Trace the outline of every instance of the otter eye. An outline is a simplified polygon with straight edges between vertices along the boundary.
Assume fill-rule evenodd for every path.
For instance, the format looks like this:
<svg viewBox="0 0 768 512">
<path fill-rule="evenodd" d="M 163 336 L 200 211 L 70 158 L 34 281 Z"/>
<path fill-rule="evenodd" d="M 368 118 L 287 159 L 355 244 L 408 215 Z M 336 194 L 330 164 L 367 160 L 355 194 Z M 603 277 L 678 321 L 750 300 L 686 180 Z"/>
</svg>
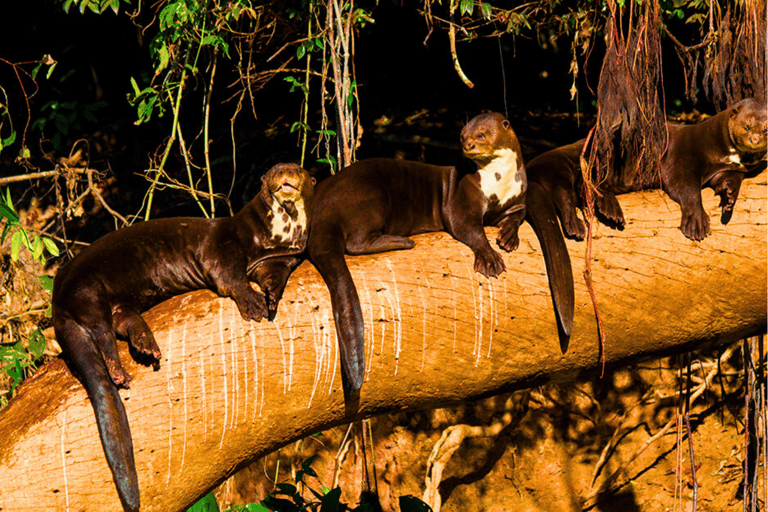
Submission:
<svg viewBox="0 0 768 512">
<path fill-rule="evenodd" d="M 744 127 L 746 131 L 750 131 L 751 129 L 751 125 L 749 124 L 745 124 Z"/>
<path fill-rule="evenodd" d="M 485 133 L 480 133 L 479 135 L 478 133 L 477 139 L 480 140 L 484 140 L 486 136 L 485 137 Z"/>
</svg>

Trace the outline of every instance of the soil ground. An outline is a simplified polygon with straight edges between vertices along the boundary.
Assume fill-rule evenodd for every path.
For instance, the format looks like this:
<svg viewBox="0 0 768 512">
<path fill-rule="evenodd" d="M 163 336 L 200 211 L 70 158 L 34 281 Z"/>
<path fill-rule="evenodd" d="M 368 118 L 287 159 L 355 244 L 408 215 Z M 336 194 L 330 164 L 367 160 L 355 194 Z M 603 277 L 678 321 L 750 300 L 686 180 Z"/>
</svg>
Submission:
<svg viewBox="0 0 768 512">
<path fill-rule="evenodd" d="M 372 483 L 374 468 L 382 510 L 398 510 L 397 497 L 405 495 L 423 496 L 428 459 L 443 432 L 455 425 L 503 426 L 498 434 L 464 440 L 445 467 L 439 487 L 443 512 L 563 511 L 640 512 L 692 511 L 693 483 L 685 425 L 676 426 L 680 372 L 675 359 L 665 359 L 607 373 L 602 379 L 565 385 L 552 385 L 508 395 L 456 407 L 429 411 L 407 412 L 371 420 L 374 451 L 367 456 L 368 478 Z M 698 490 L 696 511 L 742 510 L 740 490 L 744 465 L 744 387 L 740 376 L 741 354 L 738 344 L 721 362 L 721 371 L 693 405 L 690 414 Z M 334 429 L 280 450 L 237 474 L 216 491 L 220 504 L 257 502 L 273 489 L 277 460 L 279 464 L 278 481 L 288 480 L 307 456 L 318 455 L 313 464 L 319 480 L 309 479 L 310 487 L 333 486 L 337 477 L 347 503 L 355 504 L 366 487 L 359 425 L 355 425 L 340 458 L 342 464 L 336 475 L 335 459 L 345 430 Z M 701 354 L 694 357 L 694 387 L 716 367 L 717 354 Z M 505 425 L 504 412 L 522 418 Z M 665 434 L 658 435 L 670 421 Z"/>
</svg>

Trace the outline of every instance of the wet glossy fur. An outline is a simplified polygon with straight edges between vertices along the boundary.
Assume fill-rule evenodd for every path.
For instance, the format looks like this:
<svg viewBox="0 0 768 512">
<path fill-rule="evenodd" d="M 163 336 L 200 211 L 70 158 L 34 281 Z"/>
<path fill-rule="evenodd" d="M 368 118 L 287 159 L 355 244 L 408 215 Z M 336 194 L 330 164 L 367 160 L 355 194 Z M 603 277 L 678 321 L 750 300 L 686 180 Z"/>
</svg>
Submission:
<svg viewBox="0 0 768 512">
<path fill-rule="evenodd" d="M 363 160 L 343 170 L 318 185 L 308 247 L 310 257 L 329 288 L 340 347 L 344 387 L 348 407 L 355 408 L 364 375 L 364 330 L 358 295 L 343 254 L 368 254 L 414 247 L 414 243 L 408 236 L 424 232 L 445 231 L 471 248 L 475 256 L 474 270 L 488 277 L 495 277 L 505 270 L 502 258 L 489 244 L 483 228 L 486 224 L 500 226 L 497 244 L 506 251 L 514 250 L 519 244 L 517 230 L 525 215 L 525 171 L 518 141 L 507 120 L 499 114 L 484 114 L 471 120 L 462 131 L 462 144 L 467 155 L 478 163 L 479 171 L 461 178 L 456 168 L 401 160 L 379 159 Z"/>
<path fill-rule="evenodd" d="M 264 176 L 260 194 L 233 217 L 220 219 L 172 218 L 142 222 L 106 235 L 85 249 L 59 270 L 54 282 L 53 299 L 53 321 L 57 339 L 66 357 L 82 378 L 95 411 L 101 440 L 124 508 L 132 512 L 140 508 L 139 491 L 127 416 L 118 392 L 119 385 L 127 387 L 130 377 L 119 361 L 116 336 L 127 338 L 136 350 L 159 362 L 161 355 L 152 333 L 139 313 L 170 297 L 193 290 L 206 288 L 235 300 L 243 319 L 259 321 L 265 317 L 273 318 L 289 275 L 299 262 L 297 255 L 304 250 L 308 236 L 307 216 L 311 207 L 314 180 L 299 166 L 279 163 Z M 253 289 L 248 280 L 257 282 L 264 293 Z M 281 230 L 274 234 L 272 227 L 278 224 Z"/>
<path fill-rule="evenodd" d="M 765 166 L 766 152 L 766 107 L 751 99 L 746 99 L 713 117 L 695 125 L 669 124 L 669 144 L 660 164 L 660 177 L 647 182 L 634 182 L 627 173 L 620 173 L 615 183 L 603 184 L 600 188 L 602 197 L 596 199 L 596 209 L 609 224 L 621 228 L 625 225 L 623 213 L 615 195 L 633 191 L 661 188 L 681 207 L 682 216 L 680 229 L 687 238 L 698 241 L 706 237 L 709 229 L 709 217 L 702 207 L 701 190 L 705 187 L 712 188 L 721 198 L 722 215 L 721 222 L 725 225 L 730 219 L 744 174 Z M 579 161 L 584 139 L 545 153 L 531 160 L 528 165 L 529 181 L 537 183 L 549 194 L 557 210 L 566 236 L 579 240 L 585 237 L 585 226 L 575 211 L 583 206 L 583 185 Z"/>
</svg>

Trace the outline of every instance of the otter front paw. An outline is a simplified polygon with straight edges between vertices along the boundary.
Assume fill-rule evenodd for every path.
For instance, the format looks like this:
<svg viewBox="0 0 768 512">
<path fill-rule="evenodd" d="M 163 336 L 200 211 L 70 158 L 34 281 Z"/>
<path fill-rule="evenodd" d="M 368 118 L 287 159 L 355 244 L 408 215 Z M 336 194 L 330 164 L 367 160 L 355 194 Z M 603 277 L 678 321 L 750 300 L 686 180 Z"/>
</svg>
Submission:
<svg viewBox="0 0 768 512">
<path fill-rule="evenodd" d="M 517 230 L 513 231 L 507 231 L 501 230 L 496 240 L 497 245 L 502 249 L 508 252 L 515 251 L 519 246 L 519 239 Z"/>
<path fill-rule="evenodd" d="M 251 293 L 246 293 L 233 297 L 238 307 L 240 313 L 243 318 L 248 321 L 255 321 L 260 322 L 261 318 L 268 318 L 268 309 L 266 299 L 264 295 L 249 288 Z"/>
<path fill-rule="evenodd" d="M 129 336 L 130 343 L 136 350 L 143 354 L 150 356 L 154 359 L 160 361 L 162 354 L 157 344 L 151 331 L 147 327 L 147 329 Z"/>
<path fill-rule="evenodd" d="M 496 277 L 506 270 L 503 260 L 499 254 L 492 250 L 487 254 L 476 253 L 475 255 L 474 270 L 489 278 L 492 277 Z"/>
<path fill-rule="evenodd" d="M 695 241 L 701 241 L 707 236 L 709 229 L 709 218 L 705 211 L 701 208 L 697 208 L 689 212 L 683 212 L 680 228 L 684 235 L 688 238 Z"/>
<path fill-rule="evenodd" d="M 278 279 L 268 279 L 261 285 L 266 293 L 266 300 L 268 312 L 267 317 L 268 321 L 273 321 L 276 315 L 279 303 L 283 294 L 285 283 L 278 282 Z"/>
</svg>

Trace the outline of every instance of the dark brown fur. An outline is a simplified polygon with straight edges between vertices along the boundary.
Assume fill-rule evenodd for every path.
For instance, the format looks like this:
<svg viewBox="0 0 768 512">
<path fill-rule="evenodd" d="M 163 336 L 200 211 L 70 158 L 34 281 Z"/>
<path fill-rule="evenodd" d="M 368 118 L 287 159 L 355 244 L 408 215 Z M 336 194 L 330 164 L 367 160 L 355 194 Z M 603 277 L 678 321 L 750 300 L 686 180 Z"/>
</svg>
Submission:
<svg viewBox="0 0 768 512">
<path fill-rule="evenodd" d="M 483 225 L 500 226 L 497 244 L 506 251 L 514 250 L 519 244 L 517 230 L 525 215 L 525 169 L 517 138 L 507 120 L 499 114 L 491 113 L 473 118 L 462 131 L 461 138 L 465 153 L 479 165 L 479 172 L 461 177 L 455 167 L 442 167 L 411 161 L 380 159 L 364 160 L 344 169 L 317 186 L 315 215 L 312 220 L 308 249 L 311 259 L 329 287 L 340 346 L 345 392 L 349 406 L 353 408 L 364 379 L 364 342 L 363 321 L 357 291 L 344 259 L 344 254 L 368 254 L 414 247 L 410 235 L 443 230 L 471 248 L 475 256 L 474 270 L 488 277 L 495 277 L 505 270 L 503 260 L 488 242 Z M 501 161 L 514 162 L 513 166 L 499 165 Z M 495 151 L 506 150 L 502 158 Z"/>
<path fill-rule="evenodd" d="M 698 241 L 706 237 L 709 227 L 709 218 L 702 205 L 701 190 L 705 187 L 712 188 L 721 198 L 722 215 L 721 222 L 725 225 L 729 220 L 745 173 L 752 172 L 765 165 L 766 153 L 766 107 L 748 98 L 712 118 L 695 125 L 669 124 L 669 145 L 660 163 L 660 177 L 643 180 L 632 179 L 629 172 L 620 173 L 614 181 L 598 185 L 600 194 L 595 200 L 597 212 L 613 226 L 623 228 L 625 218 L 615 195 L 634 191 L 661 188 L 681 207 L 682 217 L 680 229 L 686 237 Z M 579 158 L 585 140 L 549 151 L 533 159 L 528 165 L 529 180 L 539 184 L 549 193 L 556 207 L 566 236 L 579 240 L 585 237 L 585 226 L 576 214 L 577 208 L 583 207 L 583 186 Z M 632 167 L 630 161 L 625 168 Z"/>
<path fill-rule="evenodd" d="M 260 193 L 234 217 L 221 219 L 171 218 L 142 222 L 106 235 L 85 249 L 60 269 L 55 278 L 52 301 L 53 321 L 57 339 L 66 357 L 82 377 L 95 411 L 102 442 L 124 509 L 139 510 L 140 503 L 130 430 L 124 408 L 118 393 L 118 386 L 126 386 L 131 379 L 119 361 L 116 336 L 125 337 L 136 350 L 158 361 L 162 357 L 151 331 L 139 313 L 173 296 L 193 290 L 206 288 L 235 301 L 243 318 L 258 321 L 265 317 L 273 318 L 288 277 L 299 261 L 297 255 L 304 250 L 308 236 L 308 217 L 312 199 L 314 180 L 300 166 L 279 163 L 264 176 Z M 285 216 L 298 222 L 287 234 L 282 229 Z M 257 281 L 264 293 L 253 289 L 248 280 Z"/>
</svg>

